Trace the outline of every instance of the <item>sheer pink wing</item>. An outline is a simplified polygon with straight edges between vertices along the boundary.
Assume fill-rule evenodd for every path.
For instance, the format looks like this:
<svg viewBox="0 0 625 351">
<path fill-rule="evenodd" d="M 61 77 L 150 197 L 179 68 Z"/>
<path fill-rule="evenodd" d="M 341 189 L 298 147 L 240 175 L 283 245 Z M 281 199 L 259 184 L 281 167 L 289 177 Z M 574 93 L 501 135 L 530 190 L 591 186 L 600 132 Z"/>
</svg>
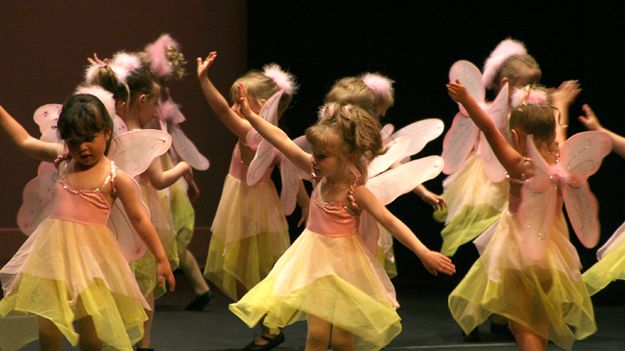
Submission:
<svg viewBox="0 0 625 351">
<path fill-rule="evenodd" d="M 537 150 L 534 144 L 531 136 L 528 136 L 528 154 L 534 165 L 534 176 L 526 181 L 522 189 L 521 202 L 518 214 L 519 222 L 521 229 L 521 242 L 527 257 L 533 260 L 540 260 L 544 255 L 550 236 L 552 227 L 558 207 L 558 195 L 557 184 L 552 180 L 553 168 L 548 165 Z"/>
<path fill-rule="evenodd" d="M 147 252 L 148 248 L 134 229 L 130 220 L 127 215 L 123 206 L 120 200 L 116 199 L 112 206 L 108 222 L 108 226 L 115 236 L 121 250 L 126 260 L 131 261 L 139 259 Z M 134 186 L 138 198 L 142 199 L 141 189 L 138 183 L 133 179 Z M 141 199 L 141 204 L 149 219 L 150 215 L 149 209 L 145 203 Z"/>
<path fill-rule="evenodd" d="M 625 235 L 623 235 L 625 232 L 625 221 L 611 236 L 607 242 L 600 248 L 598 250 L 596 255 L 598 260 L 600 260 L 615 247 L 620 247 L 625 240 Z"/>
<path fill-rule="evenodd" d="M 508 86 L 506 83 L 493 102 L 487 107 L 486 111 L 497 128 L 503 135 L 508 136 Z M 484 137 L 480 132 L 480 139 L 477 150 L 484 162 L 484 170 L 487 177 L 492 181 L 497 183 L 504 180 L 506 172 L 504 168 L 498 160 L 492 149 Z"/>
<path fill-rule="evenodd" d="M 387 123 L 381 128 L 380 133 L 382 139 L 384 143 L 386 143 L 388 138 L 391 136 L 394 130 L 394 125 L 389 123 Z"/>
<path fill-rule="evenodd" d="M 472 150 L 476 147 L 478 142 L 479 130 L 469 117 L 459 112 L 454 118 L 451 126 L 443 139 L 442 157 L 445 161 L 445 166 L 442 172 L 449 175 L 453 173 L 459 169 L 463 164 Z"/>
<path fill-rule="evenodd" d="M 280 164 L 279 168 L 280 170 L 282 187 L 280 195 L 284 210 L 287 215 L 292 213 L 296 204 L 297 194 L 299 190 L 300 182 L 303 179 L 310 181 L 312 180 L 312 176 L 298 167 L 289 160 L 283 154 L 279 153 Z M 310 152 L 310 147 L 304 135 L 294 139 L 295 143 L 306 152 Z"/>
<path fill-rule="evenodd" d="M 390 141 L 387 145 L 387 149 L 385 153 L 374 158 L 370 163 L 367 170 L 367 177 L 372 178 L 388 169 L 392 165 L 405 157 L 411 144 L 411 140 L 406 137 L 402 137 Z"/>
<path fill-rule="evenodd" d="M 444 132 L 444 123 L 440 119 L 430 118 L 429 119 L 425 119 L 414 122 L 400 129 L 390 136 L 389 141 L 404 137 L 410 139 L 410 145 L 405 156 L 411 156 L 421 151 L 427 143 L 439 137 Z"/>
<path fill-rule="evenodd" d="M 47 142 L 53 142 L 60 143 L 62 142 L 58 133 L 57 126 L 58 119 L 62 108 L 62 104 L 47 104 L 41 106 L 34 111 L 33 118 L 38 127 L 41 134 L 40 139 Z"/>
<path fill-rule="evenodd" d="M 51 211 L 51 204 L 55 195 L 55 184 L 58 178 L 58 173 L 53 163 L 41 162 L 38 168 L 37 177 L 28 182 L 24 188 L 22 194 L 22 204 L 18 211 L 17 218 L 17 224 L 20 229 L 25 235 L 29 236 L 45 218 L 47 218 Z"/>
<path fill-rule="evenodd" d="M 168 151 L 171 146 L 172 140 L 171 136 L 167 133 L 159 130 L 151 129 L 142 129 L 140 130 L 133 130 L 119 135 L 113 139 L 109 150 L 108 157 L 116 163 L 121 169 L 132 177 L 134 177 L 146 171 L 153 160 Z"/>
<path fill-rule="evenodd" d="M 411 161 L 400 166 L 389 170 L 377 176 L 368 179 L 366 186 L 369 190 L 373 192 L 381 203 L 385 205 L 389 204 L 399 196 L 411 191 L 418 185 L 428 180 L 435 178 L 442 170 L 444 163 L 443 159 L 439 156 L 430 156 Z"/>
<path fill-rule="evenodd" d="M 168 123 L 168 131 L 172 138 L 172 146 L 178 156 L 196 170 L 207 170 L 210 166 L 209 160 L 203 155 L 199 151 L 193 142 L 189 139 L 178 125 L 174 123 Z"/>
<path fill-rule="evenodd" d="M 587 179 L 598 170 L 603 159 L 612 150 L 612 143 L 610 138 L 606 133 L 593 131 L 579 133 L 574 135 L 565 142 L 560 151 L 560 164 L 566 172 L 565 185 L 561 188 L 568 216 L 572 226 L 581 243 L 588 248 L 594 247 L 599 239 L 600 231 L 597 200 L 590 190 Z"/>
<path fill-rule="evenodd" d="M 460 60 L 451 65 L 449 72 L 449 81 L 454 82 L 457 80 L 462 83 L 471 97 L 478 103 L 484 103 L 485 99 L 485 89 L 482 80 L 482 75 L 479 69 L 475 65 L 468 61 L 464 60 Z M 461 104 L 458 103 L 458 104 L 460 110 L 466 117 L 468 114 Z"/>
<path fill-rule="evenodd" d="M 259 114 L 262 117 L 274 125 L 277 125 L 278 121 L 278 110 L 280 99 L 284 92 L 280 90 L 268 99 L 263 105 Z M 246 136 L 246 142 L 248 145 L 255 146 L 259 145 L 260 141 L 262 140 L 262 136 L 254 129 L 252 128 Z"/>
</svg>

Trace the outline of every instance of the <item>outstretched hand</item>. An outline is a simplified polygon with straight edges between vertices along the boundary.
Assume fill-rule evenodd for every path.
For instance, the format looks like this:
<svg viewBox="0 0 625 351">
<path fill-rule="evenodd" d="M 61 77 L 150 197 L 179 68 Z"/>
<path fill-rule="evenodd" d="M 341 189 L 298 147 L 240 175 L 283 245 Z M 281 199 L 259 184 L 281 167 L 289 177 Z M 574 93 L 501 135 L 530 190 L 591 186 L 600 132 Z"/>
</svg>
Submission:
<svg viewBox="0 0 625 351">
<path fill-rule="evenodd" d="M 200 57 L 197 57 L 197 74 L 198 78 L 202 78 L 207 76 L 208 75 L 208 71 L 213 62 L 215 61 L 217 57 L 217 52 L 215 51 L 211 51 L 204 60 Z"/>
<path fill-rule="evenodd" d="M 588 104 L 583 104 L 582 108 L 585 114 L 586 115 L 579 116 L 578 119 L 587 129 L 593 131 L 600 130 L 602 127 L 596 115 L 593 111 Z"/>
<path fill-rule="evenodd" d="M 106 65 L 111 61 L 108 59 L 100 59 L 97 55 L 97 53 L 93 53 L 93 57 L 88 57 L 87 59 L 90 64 L 95 65 L 102 65 L 102 66 Z"/>
<path fill-rule="evenodd" d="M 564 82 L 556 89 L 551 91 L 551 95 L 553 100 L 553 105 L 560 107 L 568 108 L 578 95 L 581 91 L 580 85 L 577 80 L 569 80 Z"/>
<path fill-rule="evenodd" d="M 456 102 L 464 105 L 469 98 L 469 94 L 463 84 L 458 80 L 454 82 L 450 82 L 446 85 L 448 92 L 448 94 L 452 100 Z"/>
<path fill-rule="evenodd" d="M 431 274 L 436 276 L 439 272 L 448 275 L 453 275 L 456 271 L 455 265 L 452 262 L 450 258 L 438 252 L 433 251 L 429 251 L 420 259 L 425 267 Z"/>
<path fill-rule="evenodd" d="M 236 112 L 247 119 L 254 114 L 255 114 L 251 108 L 249 102 L 249 97 L 246 88 L 240 83 L 236 85 L 240 95 L 238 103 L 235 107 L 236 108 Z"/>
</svg>

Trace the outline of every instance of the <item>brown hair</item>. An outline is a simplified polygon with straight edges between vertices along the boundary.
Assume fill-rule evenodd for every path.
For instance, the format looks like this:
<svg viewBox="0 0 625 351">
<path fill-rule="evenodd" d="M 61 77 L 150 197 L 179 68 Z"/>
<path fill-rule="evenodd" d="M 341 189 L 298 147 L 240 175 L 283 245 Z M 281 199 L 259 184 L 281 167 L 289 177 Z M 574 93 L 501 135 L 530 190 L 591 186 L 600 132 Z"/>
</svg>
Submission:
<svg viewBox="0 0 625 351">
<path fill-rule="evenodd" d="M 258 101 L 262 99 L 266 100 L 268 99 L 280 90 L 273 79 L 256 70 L 252 70 L 236 80 L 232 85 L 230 89 L 230 97 L 233 102 L 238 101 L 240 97 L 240 94 L 238 88 L 238 84 L 242 84 L 247 91 L 249 98 Z M 293 96 L 285 92 L 280 99 L 278 106 L 278 113 L 280 117 L 283 114 L 291 103 Z"/>
</svg>

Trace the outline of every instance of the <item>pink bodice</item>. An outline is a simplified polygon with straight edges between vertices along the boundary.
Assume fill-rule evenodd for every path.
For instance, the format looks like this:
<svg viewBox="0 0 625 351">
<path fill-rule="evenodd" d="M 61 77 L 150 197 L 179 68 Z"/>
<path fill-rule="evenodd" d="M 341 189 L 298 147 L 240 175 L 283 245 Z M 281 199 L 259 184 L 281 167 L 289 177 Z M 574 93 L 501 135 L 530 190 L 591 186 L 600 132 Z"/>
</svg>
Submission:
<svg viewBox="0 0 625 351">
<path fill-rule="evenodd" d="M 241 158 L 240 146 L 241 140 L 235 146 L 232 156 L 229 170 L 229 174 L 235 178 L 245 183 L 247 178 L 248 166 L 244 164 Z M 261 179 L 261 182 L 270 180 L 273 167 L 269 167 Z"/>
<path fill-rule="evenodd" d="M 106 226 L 110 212 L 111 206 L 99 188 L 89 189 L 75 189 L 69 184 L 65 178 L 61 176 L 55 185 L 55 198 L 50 216 L 52 218 L 84 224 Z M 106 185 L 109 181 L 113 184 L 115 176 L 115 165 L 111 161 L 111 174 L 105 181 L 102 187 Z"/>
<path fill-rule="evenodd" d="M 348 236 L 356 234 L 358 229 L 358 217 L 348 211 L 347 202 L 336 202 L 324 203 L 320 198 L 316 189 L 311 194 L 307 228 L 311 231 L 326 236 Z"/>
</svg>

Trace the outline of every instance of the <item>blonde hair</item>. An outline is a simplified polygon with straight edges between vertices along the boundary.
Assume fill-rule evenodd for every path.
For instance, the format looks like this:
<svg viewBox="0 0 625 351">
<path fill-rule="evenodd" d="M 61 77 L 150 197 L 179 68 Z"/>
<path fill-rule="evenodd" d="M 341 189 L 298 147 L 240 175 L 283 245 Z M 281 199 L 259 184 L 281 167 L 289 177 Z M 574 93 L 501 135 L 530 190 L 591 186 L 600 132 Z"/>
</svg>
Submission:
<svg viewBox="0 0 625 351">
<path fill-rule="evenodd" d="M 503 78 L 507 78 L 510 87 L 515 87 L 520 85 L 533 84 L 537 83 L 541 80 L 542 73 L 541 69 L 534 57 L 528 54 L 523 54 L 519 55 L 513 55 L 504 60 L 494 77 L 493 86 L 496 92 L 501 89 L 500 83 Z M 527 81 L 521 82 L 523 79 L 527 79 Z"/>
<path fill-rule="evenodd" d="M 376 94 L 363 80 L 364 75 L 356 77 L 347 77 L 337 80 L 325 97 L 324 102 L 329 103 L 333 102 L 341 104 L 350 104 L 355 105 L 365 110 L 372 116 L 376 118 L 381 118 L 385 111 L 394 104 L 394 92 L 392 86 L 385 92 L 381 95 Z M 377 75 L 387 79 L 392 83 L 392 81 L 386 77 L 376 74 Z"/>
<path fill-rule="evenodd" d="M 245 88 L 250 99 L 257 101 L 264 99 L 264 101 L 268 99 L 280 90 L 280 89 L 274 80 L 261 72 L 260 71 L 252 70 L 236 80 L 232 85 L 230 89 L 230 96 L 232 101 L 234 102 L 239 100 L 240 96 L 238 84 L 242 84 Z M 278 106 L 278 113 L 280 117 L 283 114 L 291 103 L 293 96 L 289 94 L 285 91 L 280 100 Z"/>
<path fill-rule="evenodd" d="M 349 155 L 354 154 L 355 165 L 361 174 L 363 181 L 367 176 L 367 165 L 370 160 L 384 152 L 383 143 L 380 134 L 380 123 L 363 109 L 355 105 L 332 103 L 328 103 L 321 107 L 318 122 L 306 130 L 305 135 L 310 144 L 314 147 L 322 150 L 333 151 L 341 158 L 347 159 Z"/>
</svg>

